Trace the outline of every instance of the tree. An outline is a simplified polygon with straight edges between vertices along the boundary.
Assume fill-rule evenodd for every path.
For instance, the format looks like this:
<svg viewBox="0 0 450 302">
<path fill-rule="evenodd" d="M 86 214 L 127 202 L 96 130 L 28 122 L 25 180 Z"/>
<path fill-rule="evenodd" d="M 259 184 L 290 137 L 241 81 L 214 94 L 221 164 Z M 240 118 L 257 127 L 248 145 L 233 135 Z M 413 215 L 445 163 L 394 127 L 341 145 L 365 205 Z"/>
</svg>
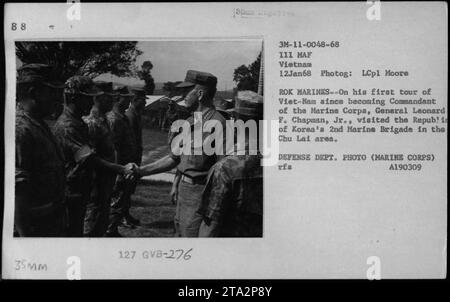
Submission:
<svg viewBox="0 0 450 302">
<path fill-rule="evenodd" d="M 234 70 L 233 80 L 237 83 L 237 90 L 251 90 L 257 92 L 258 88 L 258 84 L 260 71 L 261 59 L 261 52 L 255 61 L 249 65 L 242 65 L 238 67 Z"/>
<path fill-rule="evenodd" d="M 132 76 L 136 74 L 136 69 L 135 65 L 136 59 L 143 52 L 136 48 L 137 42 L 124 41 L 116 42 L 111 42 L 107 41 L 103 42 L 78 41 L 76 42 L 16 42 L 16 55 L 24 64 L 33 63 L 42 63 L 51 65 L 54 69 L 54 77 L 63 81 L 74 75 L 82 75 L 94 78 L 100 74 L 109 73 L 118 76 Z"/>
<path fill-rule="evenodd" d="M 154 79 L 153 78 L 151 74 L 151 71 L 153 67 L 153 64 L 149 61 L 144 61 L 141 67 L 141 70 L 137 73 L 140 79 L 144 80 L 145 84 L 144 88 L 147 95 L 152 95 L 154 91 L 155 87 Z"/>
</svg>

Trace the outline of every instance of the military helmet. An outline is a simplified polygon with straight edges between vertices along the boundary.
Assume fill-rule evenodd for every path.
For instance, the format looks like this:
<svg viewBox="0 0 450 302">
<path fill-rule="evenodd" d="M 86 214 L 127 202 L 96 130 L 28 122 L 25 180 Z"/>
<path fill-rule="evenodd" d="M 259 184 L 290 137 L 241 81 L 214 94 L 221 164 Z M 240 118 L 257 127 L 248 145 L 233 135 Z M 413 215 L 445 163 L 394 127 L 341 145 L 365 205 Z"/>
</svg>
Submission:
<svg viewBox="0 0 450 302">
<path fill-rule="evenodd" d="M 92 79 L 86 76 L 80 76 L 76 75 L 78 76 L 73 76 L 68 79 L 65 84 L 64 92 L 68 94 L 80 94 L 90 96 L 97 96 L 103 94 L 103 92 L 97 87 L 95 85 Z"/>
<path fill-rule="evenodd" d="M 135 97 L 135 99 L 140 98 L 140 99 L 144 99 L 145 100 L 147 98 L 146 95 L 144 88 L 136 87 L 137 88 L 132 88 L 131 91 Z"/>
<path fill-rule="evenodd" d="M 50 65 L 37 63 L 32 63 L 30 64 L 26 64 L 17 69 L 17 84 L 35 83 L 39 83 L 53 88 L 63 88 L 64 84 L 54 79 L 53 69 Z"/>
<path fill-rule="evenodd" d="M 113 90 L 113 84 L 112 82 L 100 81 L 95 81 L 94 83 L 104 94 L 113 96 L 118 94 Z"/>
</svg>

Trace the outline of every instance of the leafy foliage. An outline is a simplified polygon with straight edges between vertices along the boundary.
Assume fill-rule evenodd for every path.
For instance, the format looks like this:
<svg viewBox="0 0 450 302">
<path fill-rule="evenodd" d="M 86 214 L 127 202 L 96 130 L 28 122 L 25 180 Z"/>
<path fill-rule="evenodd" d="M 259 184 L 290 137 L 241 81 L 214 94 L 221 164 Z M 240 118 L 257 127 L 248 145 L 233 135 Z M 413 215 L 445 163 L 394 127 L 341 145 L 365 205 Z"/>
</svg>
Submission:
<svg viewBox="0 0 450 302">
<path fill-rule="evenodd" d="M 153 64 L 149 61 L 144 61 L 141 67 L 141 70 L 138 71 L 137 74 L 141 80 L 144 80 L 145 84 L 144 88 L 147 95 L 152 95 L 154 91 L 155 87 L 155 84 L 154 79 L 151 74 L 151 70 L 153 69 Z"/>
<path fill-rule="evenodd" d="M 237 90 L 251 90 L 257 92 L 260 71 L 261 59 L 261 52 L 255 61 L 249 65 L 242 65 L 238 67 L 234 70 L 233 79 L 237 84 Z"/>
<path fill-rule="evenodd" d="M 74 75 L 84 75 L 93 78 L 104 73 L 110 73 L 117 76 L 132 76 L 136 74 L 136 69 L 135 65 L 136 59 L 142 52 L 136 46 L 137 42 L 128 41 L 112 42 L 108 41 L 94 42 L 79 41 L 75 42 L 16 42 L 16 55 L 24 64 L 31 63 L 42 63 L 51 65 L 54 69 L 54 76 L 63 81 Z"/>
</svg>

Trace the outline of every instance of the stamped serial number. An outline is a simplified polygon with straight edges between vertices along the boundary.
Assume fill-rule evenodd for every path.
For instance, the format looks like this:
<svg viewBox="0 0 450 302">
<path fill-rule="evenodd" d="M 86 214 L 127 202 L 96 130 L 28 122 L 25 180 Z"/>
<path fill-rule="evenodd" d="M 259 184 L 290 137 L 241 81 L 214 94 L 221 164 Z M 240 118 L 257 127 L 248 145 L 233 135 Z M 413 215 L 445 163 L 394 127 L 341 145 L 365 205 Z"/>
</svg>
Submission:
<svg viewBox="0 0 450 302">
<path fill-rule="evenodd" d="M 185 249 L 153 250 L 145 250 L 141 251 L 131 250 L 122 250 L 118 252 L 119 259 L 127 259 L 131 260 L 136 259 L 163 259 L 180 260 L 184 260 L 186 261 L 191 259 L 192 255 L 193 248 L 185 250 Z"/>
</svg>

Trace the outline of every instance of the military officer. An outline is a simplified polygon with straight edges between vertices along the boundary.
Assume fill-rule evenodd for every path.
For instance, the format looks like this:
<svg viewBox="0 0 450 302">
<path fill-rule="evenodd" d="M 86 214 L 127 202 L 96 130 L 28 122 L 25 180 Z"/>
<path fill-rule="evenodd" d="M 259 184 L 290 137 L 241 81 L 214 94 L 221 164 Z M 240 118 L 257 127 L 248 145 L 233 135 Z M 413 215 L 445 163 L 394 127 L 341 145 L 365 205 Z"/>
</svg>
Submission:
<svg viewBox="0 0 450 302">
<path fill-rule="evenodd" d="M 68 235 L 71 237 L 79 237 L 83 236 L 84 221 L 86 206 L 90 201 L 91 186 L 94 169 L 107 169 L 120 174 L 130 174 L 134 168 L 132 164 L 125 166 L 116 164 L 107 161 L 97 156 L 95 149 L 91 144 L 88 127 L 82 120 L 82 116 L 89 114 L 93 103 L 93 98 L 102 94 L 95 86 L 93 82 L 90 78 L 83 76 L 73 76 L 66 81 L 64 90 L 65 98 L 63 111 L 57 120 L 54 126 L 53 131 L 65 156 L 66 163 L 65 163 L 67 183 L 66 199 L 68 210 Z"/>
<path fill-rule="evenodd" d="M 55 90 L 60 86 L 50 79 L 51 67 L 43 64 L 27 64 L 18 69 L 17 86 L 17 94 L 15 152 L 15 218 L 14 223 L 17 234 L 21 237 L 64 237 L 64 202 L 65 182 L 64 157 L 54 137 L 44 119 L 51 115 L 57 102 Z"/>
<path fill-rule="evenodd" d="M 113 101 L 117 94 L 113 92 L 113 86 L 112 82 L 97 81 L 95 84 L 104 94 L 95 97 L 93 106 L 88 116 L 84 116 L 83 120 L 88 127 L 88 133 L 91 146 L 95 149 L 97 156 L 111 163 L 115 163 L 115 153 L 113 137 L 106 115 L 112 108 Z M 113 171 L 105 169 L 95 169 L 93 175 L 92 187 L 89 201 L 87 205 L 84 226 L 84 236 L 89 237 L 98 237 L 103 236 L 106 232 L 109 220 L 110 199 L 115 181 L 116 175 Z"/>
<path fill-rule="evenodd" d="M 205 188 L 202 195 L 202 204 L 199 214 L 204 217 L 199 232 L 199 237 L 262 237 L 263 207 L 263 188 L 261 156 L 257 149 L 257 143 L 252 146 L 250 140 L 257 142 L 257 133 L 255 137 L 246 136 L 244 146 L 236 145 L 236 152 L 245 151 L 245 155 L 230 154 L 215 164 L 210 170 Z M 252 118 L 257 123 L 263 116 L 263 97 L 251 91 L 241 91 L 237 94 L 235 112 L 236 118 L 246 122 Z"/>
<path fill-rule="evenodd" d="M 118 96 L 117 100 L 113 105 L 113 109 L 106 115 L 112 132 L 116 153 L 116 163 L 121 164 L 132 163 L 137 160 L 138 148 L 133 130 L 129 120 L 125 114 L 126 109 L 128 108 L 134 95 L 130 93 L 127 86 L 117 87 Z M 118 175 L 116 180 L 112 196 L 110 219 L 106 236 L 111 237 L 122 237 L 118 231 L 118 226 L 122 223 L 126 226 L 134 227 L 139 222 L 138 220 L 130 221 L 134 218 L 127 214 L 130 207 L 132 193 L 134 188 L 133 184 L 135 180 L 132 178 L 127 178 L 122 175 Z M 125 223 L 122 222 L 125 218 Z"/>
<path fill-rule="evenodd" d="M 145 90 L 142 88 L 135 88 L 130 90 L 134 95 L 131 101 L 129 108 L 125 112 L 126 117 L 127 117 L 135 138 L 136 154 L 133 162 L 140 166 L 142 159 L 143 146 L 142 135 L 142 115 L 144 111 L 146 103 L 146 99 Z M 123 225 L 132 227 L 140 224 L 139 220 L 131 215 L 129 211 L 131 204 L 131 200 L 127 201 L 129 202 L 124 203 L 125 208 L 122 211 L 123 215 L 122 222 Z M 136 188 L 137 183 L 137 179 L 130 179 L 130 195 L 134 193 Z M 131 196 L 127 197 L 131 199 Z"/>
<path fill-rule="evenodd" d="M 178 222 L 177 229 L 177 234 L 182 237 L 197 237 L 201 220 L 195 215 L 201 203 L 201 195 L 206 181 L 206 177 L 210 168 L 218 159 L 220 155 L 214 154 L 208 155 L 202 150 L 194 150 L 195 145 L 191 143 L 191 150 L 190 154 L 179 154 L 173 150 L 165 157 L 151 164 L 141 167 L 138 171 L 139 176 L 155 174 L 170 170 L 176 167 L 181 175 L 181 178 L 178 189 L 178 197 L 175 221 Z M 195 120 L 194 115 L 189 117 L 187 121 L 191 128 L 191 136 L 196 127 L 210 120 L 216 121 L 225 129 L 225 120 L 222 115 L 215 110 L 213 104 L 213 98 L 216 91 L 217 79 L 213 74 L 191 70 L 187 72 L 187 80 L 179 85 L 178 87 L 195 86 L 187 95 L 185 99 L 186 105 L 194 110 L 197 116 L 201 113 L 202 120 Z M 203 140 L 211 134 L 200 129 Z"/>
</svg>

